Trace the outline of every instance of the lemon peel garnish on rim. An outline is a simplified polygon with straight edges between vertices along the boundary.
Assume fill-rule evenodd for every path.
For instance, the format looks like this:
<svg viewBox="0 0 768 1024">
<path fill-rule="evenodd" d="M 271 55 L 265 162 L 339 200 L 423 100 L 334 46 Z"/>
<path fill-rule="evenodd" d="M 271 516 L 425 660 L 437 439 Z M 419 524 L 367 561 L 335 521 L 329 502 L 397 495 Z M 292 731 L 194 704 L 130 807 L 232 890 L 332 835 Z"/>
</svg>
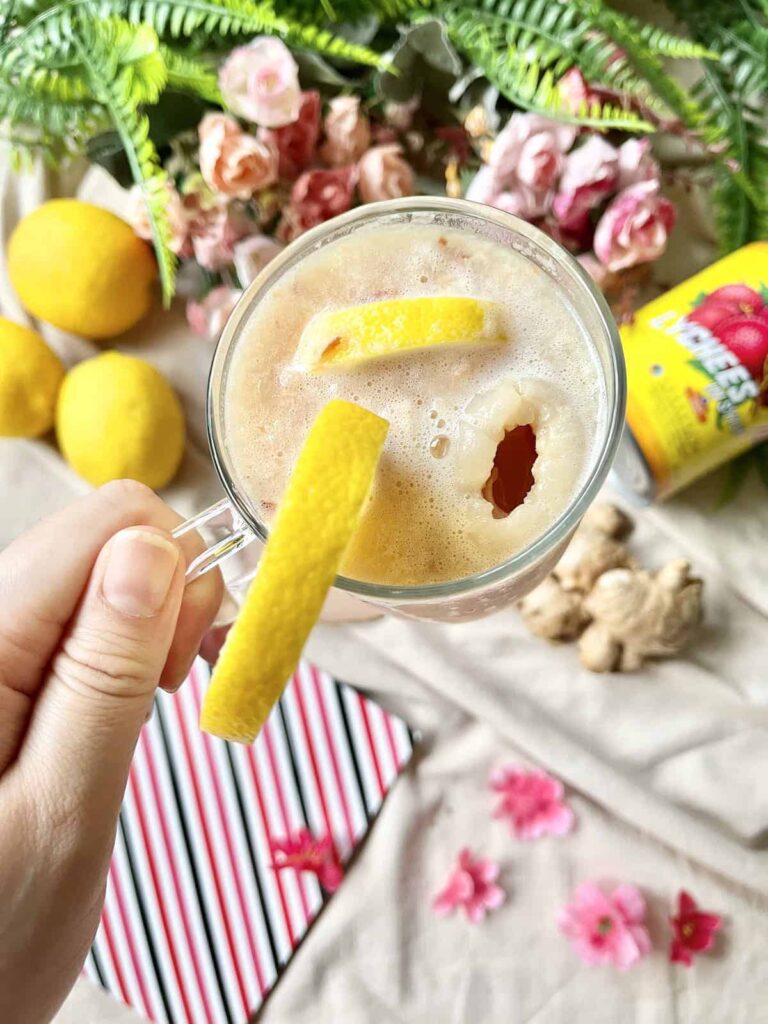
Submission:
<svg viewBox="0 0 768 1024">
<path fill-rule="evenodd" d="M 205 731 L 229 740 L 252 743 L 296 667 L 306 639 L 319 616 L 372 485 L 389 424 L 386 420 L 353 403 L 335 398 L 322 409 L 306 437 L 281 502 L 256 574 L 237 619 L 228 634 L 203 703 L 200 724 Z"/>
<path fill-rule="evenodd" d="M 323 311 L 312 317 L 302 333 L 293 362 L 294 368 L 313 373 L 334 369 L 343 369 L 371 359 L 404 354 L 413 350 L 451 345 L 486 346 L 506 342 L 508 338 L 504 330 L 501 307 L 498 303 L 467 297 L 431 296 L 384 300 L 347 308 Z"/>
</svg>

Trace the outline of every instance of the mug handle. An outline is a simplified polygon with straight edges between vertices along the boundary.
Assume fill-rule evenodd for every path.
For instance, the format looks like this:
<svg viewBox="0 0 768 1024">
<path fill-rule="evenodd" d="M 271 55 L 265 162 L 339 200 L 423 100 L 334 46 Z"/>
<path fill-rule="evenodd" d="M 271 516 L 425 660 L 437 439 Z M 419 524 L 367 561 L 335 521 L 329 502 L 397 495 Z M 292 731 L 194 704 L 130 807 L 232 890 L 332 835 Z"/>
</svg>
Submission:
<svg viewBox="0 0 768 1024">
<path fill-rule="evenodd" d="M 234 508 L 229 498 L 224 498 L 181 524 L 172 531 L 172 537 L 177 538 L 214 520 L 227 514 L 231 517 L 231 526 L 224 535 L 213 543 L 190 563 L 185 573 L 185 583 L 189 584 L 239 551 L 256 539 L 256 534 Z"/>
</svg>

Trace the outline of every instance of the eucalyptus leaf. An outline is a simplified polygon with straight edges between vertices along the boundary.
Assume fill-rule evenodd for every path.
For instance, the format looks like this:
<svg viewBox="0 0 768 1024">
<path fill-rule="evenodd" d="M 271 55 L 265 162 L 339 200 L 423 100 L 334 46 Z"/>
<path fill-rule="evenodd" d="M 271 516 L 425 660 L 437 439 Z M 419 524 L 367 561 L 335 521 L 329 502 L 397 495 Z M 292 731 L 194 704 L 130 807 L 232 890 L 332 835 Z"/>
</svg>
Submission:
<svg viewBox="0 0 768 1024">
<path fill-rule="evenodd" d="M 132 172 L 119 135 L 116 131 L 108 131 L 92 137 L 87 143 L 86 154 L 89 160 L 102 167 L 124 188 L 129 188 L 133 183 Z"/>
<path fill-rule="evenodd" d="M 343 75 L 319 54 L 306 51 L 298 51 L 293 54 L 298 65 L 301 84 L 305 89 L 320 86 L 329 86 L 335 89 L 353 88 L 357 83 L 352 79 L 348 78 Z"/>
<path fill-rule="evenodd" d="M 456 79 L 462 72 L 462 62 L 449 40 L 443 23 L 435 19 L 422 21 L 401 30 L 400 39 L 389 54 L 393 72 L 385 71 L 378 76 L 378 90 L 385 100 L 401 103 L 432 90 L 439 90 L 445 98 Z"/>
</svg>

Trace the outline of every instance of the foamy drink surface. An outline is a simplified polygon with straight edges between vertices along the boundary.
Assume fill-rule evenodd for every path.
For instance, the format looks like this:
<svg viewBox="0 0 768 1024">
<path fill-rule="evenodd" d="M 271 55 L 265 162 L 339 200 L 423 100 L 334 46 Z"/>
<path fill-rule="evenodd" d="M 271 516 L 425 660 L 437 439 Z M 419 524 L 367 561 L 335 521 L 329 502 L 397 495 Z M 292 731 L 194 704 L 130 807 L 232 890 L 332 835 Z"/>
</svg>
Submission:
<svg viewBox="0 0 768 1024">
<path fill-rule="evenodd" d="M 548 275 L 520 253 L 472 233 L 430 224 L 365 227 L 310 254 L 274 284 L 257 306 L 235 349 L 226 385 L 224 415 L 227 446 L 238 483 L 267 524 L 272 520 L 303 440 L 320 409 L 334 396 L 351 400 L 389 420 L 390 428 L 374 487 L 342 567 L 343 575 L 372 583 L 414 585 L 461 579 L 500 564 L 533 542 L 566 510 L 591 469 L 597 439 L 603 435 L 606 399 L 598 355 L 571 307 Z M 420 350 L 315 374 L 300 371 L 293 362 L 304 327 L 317 312 L 393 298 L 420 296 L 467 296 L 499 303 L 507 342 L 489 347 L 456 346 Z M 493 502 L 499 498 L 492 477 L 498 443 L 521 423 L 533 430 L 513 437 L 503 469 L 520 478 L 511 481 L 510 492 L 527 495 L 509 514 Z M 521 464 L 535 436 L 535 460 L 529 470 Z"/>
</svg>

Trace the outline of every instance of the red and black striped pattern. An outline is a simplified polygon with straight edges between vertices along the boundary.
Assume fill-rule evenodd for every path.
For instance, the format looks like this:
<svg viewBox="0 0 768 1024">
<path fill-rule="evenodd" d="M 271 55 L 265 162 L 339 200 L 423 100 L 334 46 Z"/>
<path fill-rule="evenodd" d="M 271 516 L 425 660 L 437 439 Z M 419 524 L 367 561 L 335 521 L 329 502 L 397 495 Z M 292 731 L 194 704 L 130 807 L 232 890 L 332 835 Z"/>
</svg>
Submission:
<svg viewBox="0 0 768 1024">
<path fill-rule="evenodd" d="M 316 836 L 331 834 L 344 862 L 365 834 L 386 793 L 412 753 L 412 738 L 404 722 L 308 663 L 303 662 L 253 747 L 225 743 L 199 731 L 197 722 L 209 669 L 198 661 L 178 695 L 159 694 L 153 716 L 142 732 L 122 809 L 101 925 L 86 965 L 86 973 L 150 1020 L 172 1024 L 243 1024 L 264 999 L 326 898 L 313 874 L 273 870 L 270 842 L 308 827 Z"/>
</svg>

